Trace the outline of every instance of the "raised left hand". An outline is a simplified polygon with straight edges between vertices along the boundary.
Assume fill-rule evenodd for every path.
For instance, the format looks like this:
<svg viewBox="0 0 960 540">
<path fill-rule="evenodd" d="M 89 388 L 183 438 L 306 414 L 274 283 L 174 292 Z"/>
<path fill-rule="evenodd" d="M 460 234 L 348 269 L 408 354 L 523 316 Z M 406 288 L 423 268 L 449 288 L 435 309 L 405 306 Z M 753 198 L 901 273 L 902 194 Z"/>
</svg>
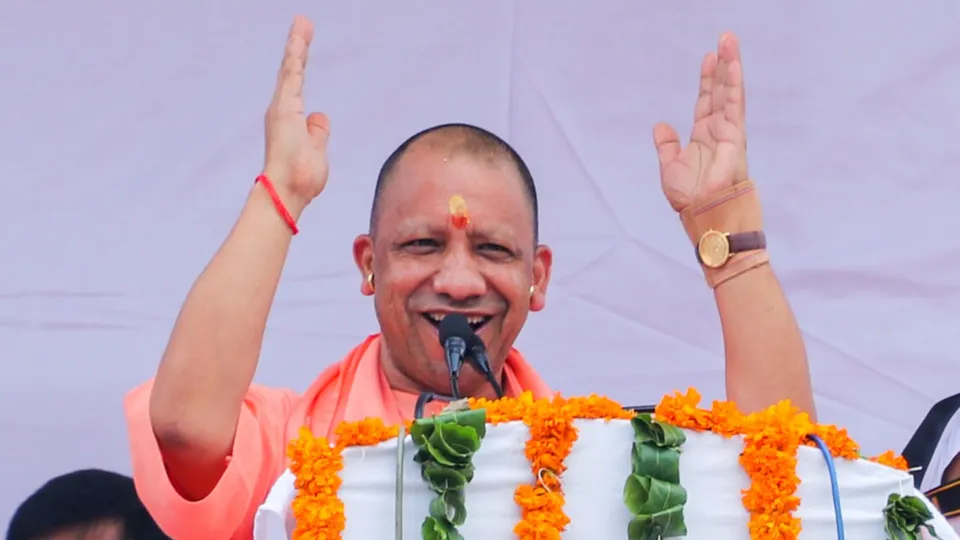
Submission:
<svg viewBox="0 0 960 540">
<path fill-rule="evenodd" d="M 660 123 L 654 127 L 654 140 L 659 159 L 662 189 L 671 206 L 678 212 L 695 203 L 706 200 L 731 185 L 748 180 L 746 154 L 745 98 L 742 67 L 738 40 L 735 35 L 728 33 L 720 37 L 717 53 L 708 53 L 702 62 L 699 93 L 694 110 L 694 122 L 689 144 L 683 148 L 676 130 L 668 124 Z"/>
</svg>

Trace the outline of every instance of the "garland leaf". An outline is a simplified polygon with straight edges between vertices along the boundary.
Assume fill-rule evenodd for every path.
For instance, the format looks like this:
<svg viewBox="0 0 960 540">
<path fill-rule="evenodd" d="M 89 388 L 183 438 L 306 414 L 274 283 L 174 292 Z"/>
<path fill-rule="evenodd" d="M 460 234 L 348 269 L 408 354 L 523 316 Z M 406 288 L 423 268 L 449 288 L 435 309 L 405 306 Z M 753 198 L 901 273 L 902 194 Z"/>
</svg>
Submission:
<svg viewBox="0 0 960 540">
<path fill-rule="evenodd" d="M 926 529 L 927 534 L 934 538 L 938 538 L 933 526 L 927 523 L 933 518 L 933 514 L 922 500 L 914 496 L 901 496 L 897 494 L 890 494 L 884 512 L 887 540 L 917 540 L 921 538 L 921 528 Z"/>
<path fill-rule="evenodd" d="M 429 513 L 421 526 L 421 535 L 424 540 L 464 540 L 457 528 L 466 522 L 467 512 L 465 497 L 465 487 L 473 479 L 475 470 L 471 458 L 480 448 L 482 439 L 486 433 L 486 411 L 482 409 L 449 411 L 430 418 L 419 419 L 414 422 L 410 431 L 413 442 L 418 448 L 413 460 L 421 465 L 421 477 L 437 496 L 430 502 Z"/>
<path fill-rule="evenodd" d="M 686 441 L 684 433 L 674 426 L 656 421 L 649 415 L 637 415 L 631 421 L 635 436 L 631 454 L 632 458 L 631 473 L 625 482 L 623 498 L 626 507 L 634 517 L 628 525 L 627 535 L 629 540 L 649 540 L 685 536 L 687 532 L 683 515 L 683 507 L 687 501 L 687 492 L 680 484 L 679 462 L 680 448 Z"/>
</svg>

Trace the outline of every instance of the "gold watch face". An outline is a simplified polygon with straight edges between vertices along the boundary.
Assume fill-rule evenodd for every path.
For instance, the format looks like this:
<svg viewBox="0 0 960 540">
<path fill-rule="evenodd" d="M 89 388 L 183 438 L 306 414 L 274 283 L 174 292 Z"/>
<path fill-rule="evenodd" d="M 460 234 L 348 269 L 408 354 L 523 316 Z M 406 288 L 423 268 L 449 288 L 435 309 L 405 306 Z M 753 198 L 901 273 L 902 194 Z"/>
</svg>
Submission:
<svg viewBox="0 0 960 540">
<path fill-rule="evenodd" d="M 698 251 L 702 264 L 710 268 L 718 268 L 725 265 L 730 256 L 730 245 L 726 234 L 716 231 L 710 230 L 702 236 L 698 245 Z"/>
</svg>

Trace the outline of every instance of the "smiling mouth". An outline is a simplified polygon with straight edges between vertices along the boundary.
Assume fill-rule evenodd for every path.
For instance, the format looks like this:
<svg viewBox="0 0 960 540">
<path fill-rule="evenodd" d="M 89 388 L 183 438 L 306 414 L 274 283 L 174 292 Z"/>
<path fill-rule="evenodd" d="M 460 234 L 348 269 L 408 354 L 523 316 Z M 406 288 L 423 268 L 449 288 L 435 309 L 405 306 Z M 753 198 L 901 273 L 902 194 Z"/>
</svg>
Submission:
<svg viewBox="0 0 960 540">
<path fill-rule="evenodd" d="M 492 319 L 492 316 L 478 315 L 471 315 L 466 317 L 468 324 L 474 332 L 478 332 L 482 328 Z M 429 312 L 420 313 L 425 320 L 438 329 L 443 318 L 449 314 L 445 313 Z"/>
</svg>

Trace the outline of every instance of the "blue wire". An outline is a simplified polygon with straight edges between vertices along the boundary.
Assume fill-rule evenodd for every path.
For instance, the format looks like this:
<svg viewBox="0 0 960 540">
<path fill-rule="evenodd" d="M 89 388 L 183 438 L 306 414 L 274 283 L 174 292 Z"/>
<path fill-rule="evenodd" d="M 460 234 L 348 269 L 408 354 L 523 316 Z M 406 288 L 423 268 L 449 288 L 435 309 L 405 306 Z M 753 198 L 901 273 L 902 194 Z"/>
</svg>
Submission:
<svg viewBox="0 0 960 540">
<path fill-rule="evenodd" d="M 807 437 L 816 443 L 824 457 L 827 466 L 831 484 L 835 515 L 837 527 L 838 540 L 845 540 L 842 512 L 841 509 L 838 479 L 833 458 L 825 442 L 817 436 L 812 434 Z"/>
</svg>

